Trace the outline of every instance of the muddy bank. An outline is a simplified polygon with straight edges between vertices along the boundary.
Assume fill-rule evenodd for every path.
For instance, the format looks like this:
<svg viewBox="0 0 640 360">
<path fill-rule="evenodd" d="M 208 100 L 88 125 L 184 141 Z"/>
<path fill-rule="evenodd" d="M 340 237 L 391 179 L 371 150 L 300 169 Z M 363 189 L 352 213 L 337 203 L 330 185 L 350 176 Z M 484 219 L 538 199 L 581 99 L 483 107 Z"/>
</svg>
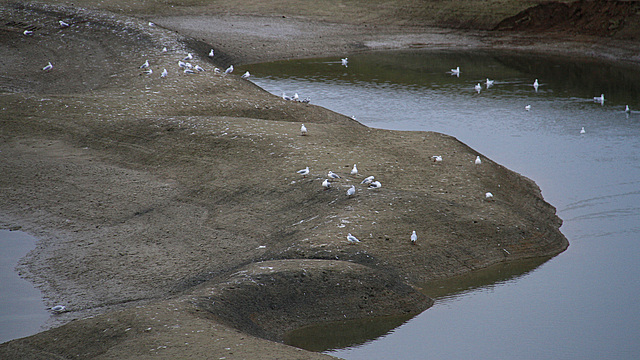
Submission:
<svg viewBox="0 0 640 360">
<path fill-rule="evenodd" d="M 224 17 L 231 25 L 252 26 L 240 32 L 215 33 L 193 39 L 191 31 L 206 27 L 201 17 L 170 17 L 159 13 L 153 24 L 121 15 L 84 9 L 7 4 L 0 9 L 5 23 L 1 29 L 2 59 L 0 151 L 1 221 L 4 228 L 18 226 L 42 240 L 21 265 L 21 272 L 45 292 L 50 305 L 64 303 L 69 311 L 54 318 L 52 330 L 0 345 L 0 354 L 9 358 L 71 357 L 100 358 L 188 357 L 193 358 L 326 358 L 262 339 L 281 340 L 286 331 L 320 321 L 418 313 L 429 307 L 432 301 L 414 288 L 416 284 L 479 269 L 498 262 L 558 254 L 569 244 L 558 230 L 561 222 L 533 182 L 485 158 L 480 168 L 472 163 L 478 153 L 451 137 L 431 132 L 400 132 L 370 129 L 342 115 L 312 105 L 287 101 L 271 95 L 235 75 L 214 74 L 213 68 L 290 56 L 307 56 L 329 51 L 376 49 L 377 44 L 424 44 L 427 36 L 435 48 L 488 46 L 488 36 L 425 28 L 421 34 L 400 33 L 395 26 L 380 34 L 350 32 L 353 23 L 338 29 L 297 52 L 280 39 L 283 18 L 259 17 L 265 26 L 256 27 L 255 17 Z M 196 57 L 189 61 L 208 70 L 188 75 L 176 63 L 190 52 Z M 329 169 L 343 176 L 328 191 L 320 185 Z M 384 186 L 372 191 L 359 183 L 365 175 L 375 175 Z M 217 35 L 221 57 L 207 58 L 209 38 Z M 273 39 L 266 51 L 253 48 L 264 36 Z M 416 246 L 408 241 L 412 229 L 420 234 Z M 357 195 L 348 198 L 344 191 L 354 183 Z M 362 243 L 349 244 L 346 234 L 355 234 Z M 305 178 L 295 172 L 307 166 L 312 170 Z M 355 162 L 363 175 L 348 175 Z M 40 69 L 50 60 L 55 67 L 47 73 Z M 152 74 L 138 68 L 148 59 Z M 315 31 L 328 25 L 314 18 Z M 483 198 L 487 190 L 496 195 L 493 202 Z M 443 155 L 443 163 L 431 162 L 432 155 Z M 310 130 L 308 135 L 300 136 L 301 122 Z M 296 18 L 296 26 L 304 27 L 307 21 Z M 23 35 L 26 26 L 35 33 Z"/>
</svg>

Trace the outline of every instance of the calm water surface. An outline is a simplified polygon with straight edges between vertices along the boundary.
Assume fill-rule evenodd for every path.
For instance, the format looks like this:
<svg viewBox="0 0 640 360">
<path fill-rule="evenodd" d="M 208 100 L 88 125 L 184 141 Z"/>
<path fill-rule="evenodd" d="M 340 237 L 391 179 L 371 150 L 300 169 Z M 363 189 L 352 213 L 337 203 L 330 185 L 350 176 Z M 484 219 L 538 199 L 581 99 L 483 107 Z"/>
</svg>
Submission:
<svg viewBox="0 0 640 360">
<path fill-rule="evenodd" d="M 566 252 L 546 262 L 505 265 L 440 284 L 432 284 L 424 291 L 437 299 L 434 307 L 411 319 L 383 319 L 377 322 L 343 323 L 308 329 L 290 335 L 289 343 L 347 359 L 624 359 L 640 357 L 640 274 L 640 81 L 640 69 L 592 61 L 500 53 L 396 52 L 350 56 L 348 68 L 341 66 L 338 58 L 280 62 L 247 66 L 256 84 L 277 95 L 298 93 L 301 98 L 310 97 L 312 103 L 348 115 L 369 126 L 388 129 L 437 131 L 452 135 L 490 158 L 530 178 L 540 186 L 546 200 L 556 207 L 564 223 L 561 229 L 571 244 Z M 459 78 L 446 73 L 457 65 L 462 69 Z M 601 93 L 606 97 L 603 106 L 592 99 Z M 487 77 L 496 81 L 488 90 L 484 84 Z M 473 86 L 479 82 L 484 87 L 478 95 Z M 541 84 L 537 92 L 532 85 L 536 77 Z M 623 112 L 626 104 L 632 108 L 630 114 Z"/>
<path fill-rule="evenodd" d="M 41 326 L 49 319 L 49 314 L 46 310 L 42 297 L 42 293 L 29 282 L 21 278 L 16 270 L 19 260 L 35 247 L 36 239 L 23 232 L 17 231 L 0 230 L 0 279 L 0 343 L 34 334 L 41 331 Z"/>
</svg>

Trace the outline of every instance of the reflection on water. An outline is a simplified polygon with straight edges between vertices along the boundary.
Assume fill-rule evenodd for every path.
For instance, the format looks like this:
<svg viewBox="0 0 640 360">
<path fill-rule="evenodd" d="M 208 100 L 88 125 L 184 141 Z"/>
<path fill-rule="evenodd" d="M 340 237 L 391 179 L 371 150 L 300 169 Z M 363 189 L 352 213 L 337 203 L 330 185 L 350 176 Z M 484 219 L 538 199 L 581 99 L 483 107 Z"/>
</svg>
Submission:
<svg viewBox="0 0 640 360">
<path fill-rule="evenodd" d="M 320 324 L 299 329 L 286 335 L 284 340 L 287 344 L 308 350 L 320 352 L 338 348 L 349 348 L 364 344 L 370 341 L 390 333 L 396 328 L 414 317 L 413 315 L 403 316 L 353 320 Z M 546 262 L 550 258 L 536 258 L 507 263 L 497 264 L 491 267 L 449 279 L 430 282 L 425 284 L 420 287 L 421 292 L 431 297 L 438 303 L 451 300 L 476 290 L 485 291 L 498 285 L 514 281 Z"/>
<path fill-rule="evenodd" d="M 42 326 L 49 317 L 43 301 L 41 292 L 30 283 L 20 277 L 15 269 L 20 258 L 24 257 L 28 252 L 35 247 L 36 239 L 20 231 L 0 230 L 0 275 L 0 322 L 0 343 L 34 334 L 40 331 Z"/>
<path fill-rule="evenodd" d="M 392 330 L 385 330 L 367 340 L 361 339 L 331 346 L 324 343 L 315 348 L 335 347 L 329 354 L 349 359 L 427 358 L 438 359 L 464 358 L 483 359 L 509 358 L 528 359 L 629 359 L 640 353 L 640 309 L 634 301 L 640 297 L 640 278 L 635 272 L 640 266 L 640 74 L 637 68 L 585 60 L 485 52 L 415 52 L 366 53 L 349 57 L 349 68 L 341 66 L 339 58 L 292 61 L 247 66 L 256 84 L 277 95 L 298 93 L 302 98 L 309 96 L 312 103 L 356 118 L 365 125 L 386 129 L 438 131 L 454 136 L 493 160 L 536 181 L 548 202 L 555 206 L 564 223 L 561 229 L 571 244 L 566 252 L 541 265 L 533 264 L 520 275 L 487 277 L 485 285 L 459 284 L 457 278 L 446 284 L 433 284 L 424 290 L 438 298 L 433 307 Z M 458 65 L 461 69 L 460 77 L 451 76 L 448 71 Z M 603 93 L 606 101 L 602 105 L 592 100 Z M 488 78 L 496 81 L 489 89 L 484 83 Z M 479 95 L 473 88 L 478 82 L 483 85 Z M 541 85 L 537 91 L 531 86 L 536 78 Z M 624 113 L 625 105 L 630 105 L 631 113 Z"/>
</svg>

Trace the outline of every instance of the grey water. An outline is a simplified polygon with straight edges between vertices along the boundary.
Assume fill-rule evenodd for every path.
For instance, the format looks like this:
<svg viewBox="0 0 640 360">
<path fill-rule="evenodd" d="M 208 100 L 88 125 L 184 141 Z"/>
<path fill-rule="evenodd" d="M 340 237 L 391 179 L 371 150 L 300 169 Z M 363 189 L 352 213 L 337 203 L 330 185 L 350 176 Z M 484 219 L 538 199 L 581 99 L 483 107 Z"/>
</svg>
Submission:
<svg viewBox="0 0 640 360">
<path fill-rule="evenodd" d="M 34 334 L 41 331 L 42 327 L 49 318 L 43 299 L 42 293 L 29 282 L 21 277 L 16 269 L 19 260 L 35 247 L 36 239 L 26 233 L 19 231 L 0 230 L 0 278 L 0 343 Z"/>
<path fill-rule="evenodd" d="M 348 67 L 341 66 L 339 58 L 296 60 L 246 66 L 255 84 L 277 95 L 297 93 L 313 103 L 355 118 L 367 126 L 385 129 L 435 131 L 452 135 L 489 158 L 537 182 L 546 200 L 553 205 L 564 222 L 561 230 L 571 243 L 567 251 L 549 260 L 535 263 L 506 265 L 426 287 L 424 291 L 436 299 L 434 306 L 414 318 L 331 324 L 300 330 L 289 335 L 287 343 L 347 359 L 625 359 L 640 357 L 640 242 L 640 71 L 638 67 L 577 58 L 548 57 L 521 53 L 400 51 L 350 55 Z M 458 66 L 462 69 L 459 77 L 448 72 Z M 603 94 L 606 100 L 602 104 L 592 99 Z M 473 87 L 480 82 L 483 89 L 478 94 Z M 486 78 L 494 80 L 494 85 L 487 89 Z M 532 85 L 536 78 L 540 84 L 537 92 Z"/>
</svg>

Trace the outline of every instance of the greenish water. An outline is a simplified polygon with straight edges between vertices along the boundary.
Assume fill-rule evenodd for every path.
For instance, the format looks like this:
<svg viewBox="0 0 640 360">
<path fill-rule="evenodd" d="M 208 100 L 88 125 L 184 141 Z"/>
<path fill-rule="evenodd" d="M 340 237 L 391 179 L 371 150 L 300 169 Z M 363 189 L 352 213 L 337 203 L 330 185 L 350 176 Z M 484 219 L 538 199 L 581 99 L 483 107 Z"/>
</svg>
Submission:
<svg viewBox="0 0 640 360">
<path fill-rule="evenodd" d="M 640 69 L 587 60 L 505 53 L 405 51 L 350 55 L 348 68 L 341 65 L 339 58 L 288 61 L 247 66 L 253 75 L 251 81 L 277 95 L 298 93 L 301 98 L 310 97 L 312 103 L 348 115 L 369 126 L 388 129 L 434 131 L 451 134 L 493 160 L 536 181 L 546 200 L 556 207 L 564 223 L 561 229 L 571 244 L 567 252 L 540 264 L 534 262 L 514 272 L 502 270 L 470 275 L 472 280 L 456 279 L 424 288 L 436 301 L 433 307 L 412 319 L 382 319 L 378 322 L 342 323 L 302 330 L 289 336 L 288 343 L 349 359 L 631 359 L 640 355 L 640 309 L 635 300 L 640 297 L 640 278 L 636 272 L 640 267 Z M 458 65 L 462 69 L 459 78 L 447 72 Z M 485 86 L 486 77 L 496 81 L 489 89 Z M 592 100 L 604 93 L 604 105 Z M 536 92 L 532 85 L 536 78 L 541 85 Z M 478 83 L 483 85 L 479 94 L 473 87 Z M 630 105 L 631 113 L 624 113 L 625 105 Z"/>
</svg>

